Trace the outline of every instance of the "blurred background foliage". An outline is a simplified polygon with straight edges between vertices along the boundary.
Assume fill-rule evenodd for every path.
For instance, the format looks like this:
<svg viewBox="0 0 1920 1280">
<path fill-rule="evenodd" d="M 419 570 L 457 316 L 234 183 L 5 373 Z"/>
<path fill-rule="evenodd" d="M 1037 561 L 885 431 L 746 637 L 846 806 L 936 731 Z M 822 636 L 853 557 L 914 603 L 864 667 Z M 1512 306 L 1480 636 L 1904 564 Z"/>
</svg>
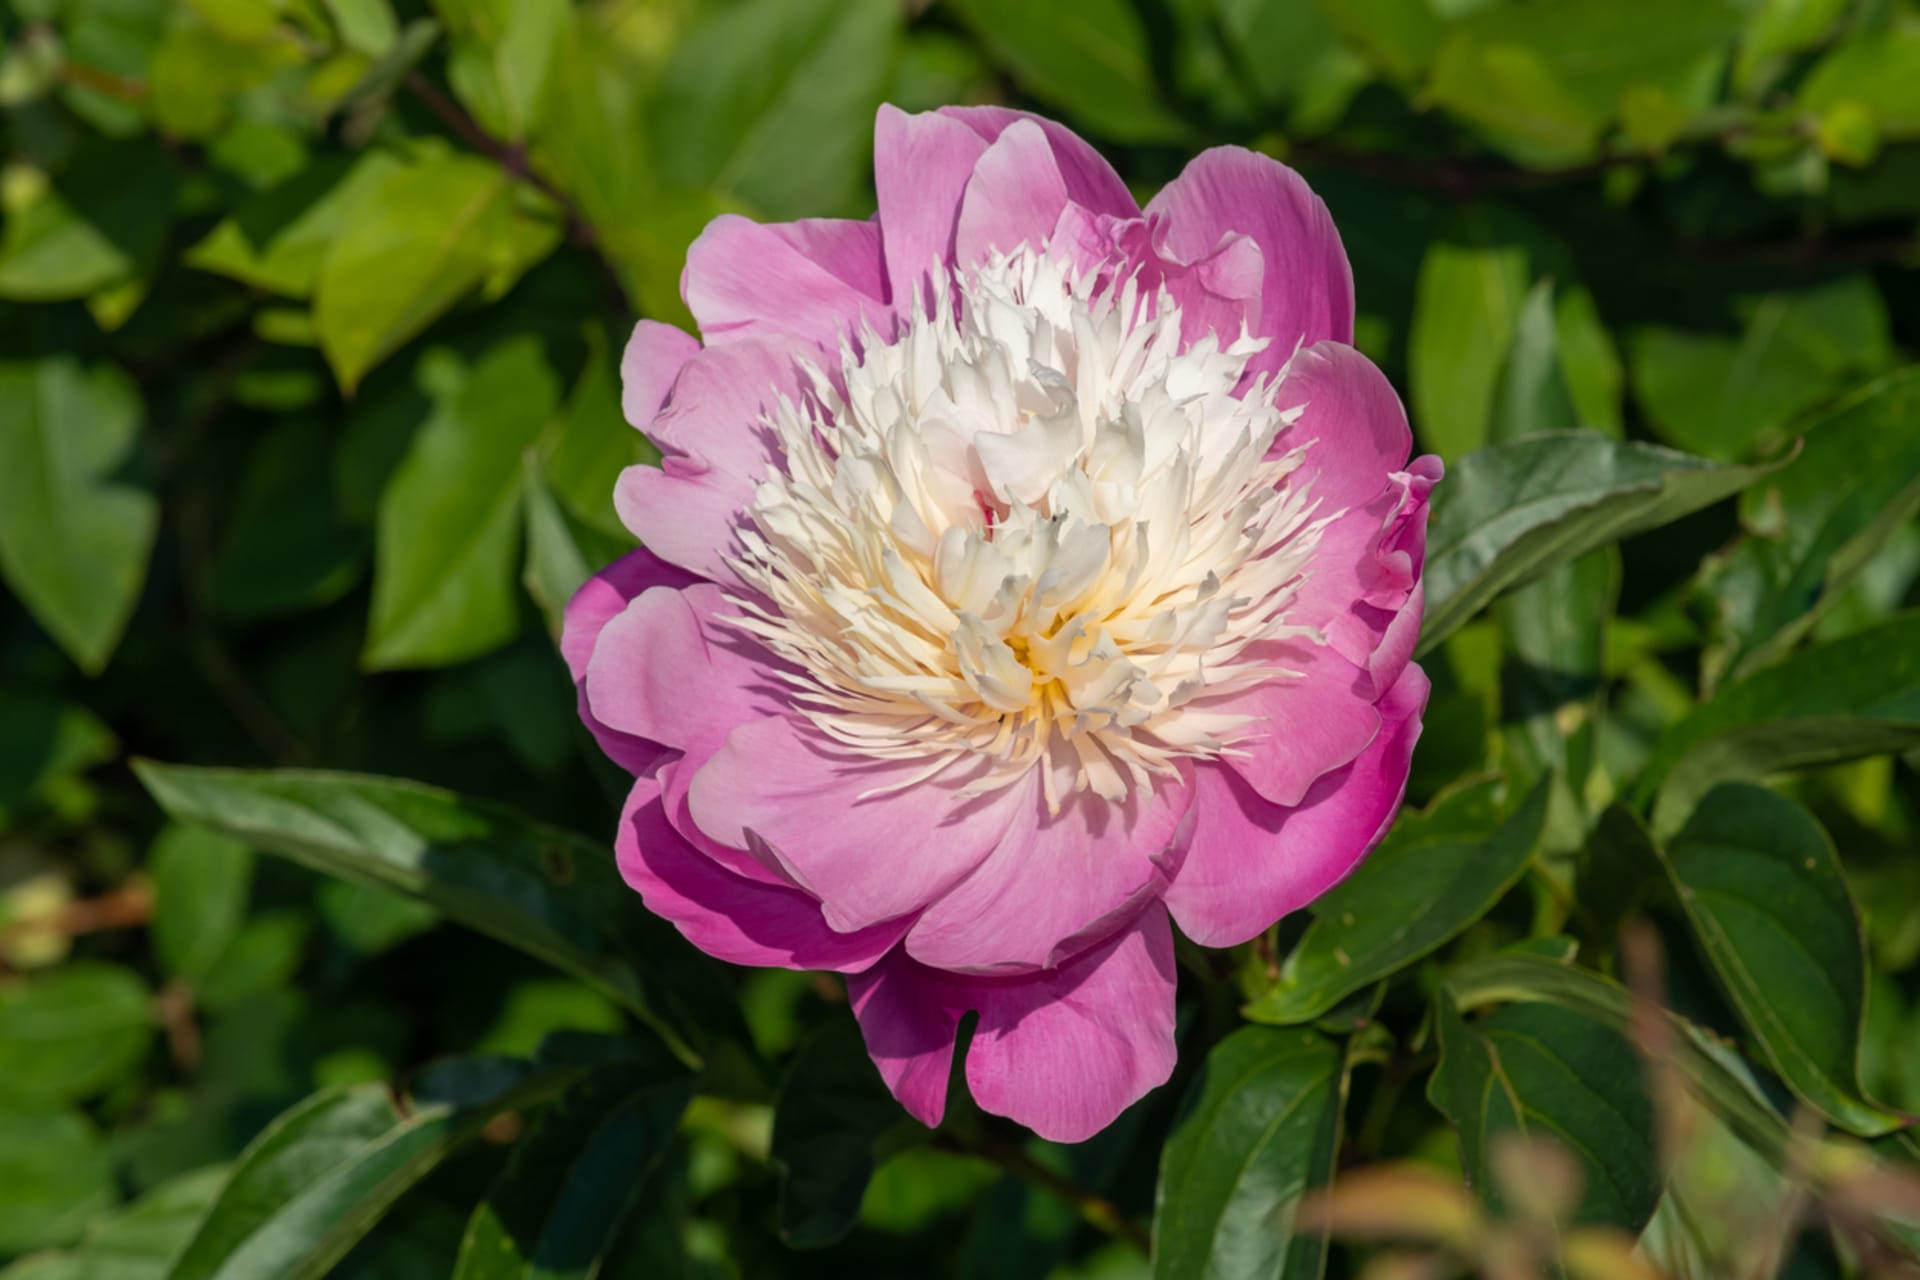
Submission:
<svg viewBox="0 0 1920 1280">
<path fill-rule="evenodd" d="M 1920 1111 L 1920 742 L 1920 240 L 1920 7 L 1908 0 L 17 0 L 0 14 L 0 1258 L 7 1280 L 302 1276 L 939 1275 L 1013 1277 L 1491 1274 L 1892 1275 L 1920 1220 L 1902 1111 Z M 637 909 L 605 857 L 621 787 L 580 729 L 552 637 L 570 591 L 629 544 L 609 501 L 618 470 L 656 455 L 620 418 L 617 354 L 636 315 L 686 324 L 677 284 L 686 244 L 719 211 L 772 219 L 869 213 L 871 124 L 879 103 L 1007 102 L 1053 113 L 1099 144 L 1144 199 L 1202 146 L 1238 142 L 1295 163 L 1330 203 L 1355 265 L 1361 345 L 1402 387 L 1423 445 L 1447 458 L 1430 569 L 1432 706 L 1405 815 L 1368 877 L 1235 955 L 1186 955 L 1178 1077 L 1080 1149 L 1033 1141 L 968 1106 L 930 1136 L 878 1092 L 835 981 L 710 966 Z M 204 773 L 137 762 L 352 771 L 447 787 L 292 772 Z M 1338 1163 L 1364 1175 L 1300 1207 Z"/>
</svg>

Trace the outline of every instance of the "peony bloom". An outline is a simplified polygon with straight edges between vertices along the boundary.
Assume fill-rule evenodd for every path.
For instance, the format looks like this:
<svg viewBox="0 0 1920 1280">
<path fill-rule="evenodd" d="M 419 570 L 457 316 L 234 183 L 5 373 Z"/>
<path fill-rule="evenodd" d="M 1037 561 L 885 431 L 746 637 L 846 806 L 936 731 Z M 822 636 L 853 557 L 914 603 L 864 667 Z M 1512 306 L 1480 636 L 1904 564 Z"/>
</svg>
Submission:
<svg viewBox="0 0 1920 1280">
<path fill-rule="evenodd" d="M 965 1075 L 978 1104 L 1058 1141 L 1084 1140 L 1170 1074 L 1176 1053 L 1173 923 L 1204 946 L 1242 943 L 1340 881 L 1378 840 L 1398 808 L 1429 685 L 1410 657 L 1419 625 L 1426 502 L 1440 465 L 1414 460 L 1403 408 L 1379 370 L 1353 350 L 1350 270 L 1326 209 L 1292 170 L 1230 147 L 1201 154 L 1142 211 L 1102 157 L 1059 124 L 994 107 L 910 115 L 886 107 L 876 125 L 877 216 L 771 225 L 719 217 L 690 248 L 682 288 L 702 337 L 642 321 L 623 358 L 625 413 L 665 451 L 664 467 L 628 469 L 615 494 L 621 517 L 644 545 L 589 582 L 569 607 L 563 645 L 588 726 L 636 780 L 616 834 L 620 868 L 647 905 L 708 953 L 733 963 L 842 971 L 872 1058 L 905 1108 L 930 1125 L 941 1119 L 960 1021 L 978 1012 Z"/>
</svg>

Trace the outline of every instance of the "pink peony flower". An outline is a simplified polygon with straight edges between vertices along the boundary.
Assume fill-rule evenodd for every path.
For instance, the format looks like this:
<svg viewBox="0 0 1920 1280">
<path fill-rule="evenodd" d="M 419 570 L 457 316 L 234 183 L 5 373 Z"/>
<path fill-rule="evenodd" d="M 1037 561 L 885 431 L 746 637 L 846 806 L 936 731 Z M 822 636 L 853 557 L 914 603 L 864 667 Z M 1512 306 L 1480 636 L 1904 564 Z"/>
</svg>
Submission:
<svg viewBox="0 0 1920 1280">
<path fill-rule="evenodd" d="M 1350 269 L 1326 209 L 1293 171 L 1233 147 L 1206 151 L 1142 210 L 1101 156 L 1059 124 L 995 107 L 910 115 L 885 107 L 876 123 L 877 216 L 768 225 L 722 216 L 690 248 L 682 288 L 704 341 L 642 321 L 623 358 L 625 412 L 666 453 L 664 467 L 628 469 L 615 494 L 622 519 L 645 545 L 589 582 L 569 607 L 563 644 L 587 725 L 636 780 L 616 837 L 620 867 L 648 906 L 709 954 L 734 963 L 840 971 L 879 1071 L 906 1109 L 931 1126 L 941 1119 L 960 1020 L 978 1012 L 965 1075 L 978 1104 L 1061 1142 L 1088 1138 L 1170 1074 L 1175 1058 L 1174 922 L 1198 944 L 1236 945 L 1328 890 L 1377 842 L 1399 805 L 1429 683 L 1409 659 L 1419 626 L 1426 501 L 1440 464 L 1414 460 L 1403 407 L 1378 369 L 1353 349 Z"/>
</svg>

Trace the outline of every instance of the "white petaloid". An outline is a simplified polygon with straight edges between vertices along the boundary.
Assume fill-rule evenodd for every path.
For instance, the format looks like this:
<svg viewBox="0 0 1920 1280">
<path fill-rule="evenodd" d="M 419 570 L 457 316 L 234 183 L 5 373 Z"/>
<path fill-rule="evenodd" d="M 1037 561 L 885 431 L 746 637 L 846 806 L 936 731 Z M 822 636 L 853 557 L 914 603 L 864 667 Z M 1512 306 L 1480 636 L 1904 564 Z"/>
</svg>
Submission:
<svg viewBox="0 0 1920 1280">
<path fill-rule="evenodd" d="M 1305 406 L 1275 407 L 1284 373 L 1240 387 L 1247 364 L 1267 344 L 1244 335 L 1224 346 L 1210 334 L 1182 348 L 1180 309 L 1164 289 L 1142 289 L 1135 274 L 1075 271 L 1059 259 L 1025 249 L 990 261 L 886 341 L 869 329 L 843 345 L 840 385 L 816 371 L 805 403 L 784 402 L 765 421 L 785 460 L 759 485 L 734 567 L 761 599 L 741 598 L 739 622 L 793 665 L 800 706 L 826 735 L 869 757 L 926 760 L 914 783 L 948 772 L 969 795 L 1009 786 L 1037 767 L 1051 811 L 1074 789 L 1116 801 L 1175 772 L 1178 759 L 1229 754 L 1256 718 L 1234 705 L 1254 685 L 1292 677 L 1279 642 L 1322 637 L 1286 620 L 1326 522 L 1298 472 L 1312 441 L 1274 447 Z"/>
</svg>

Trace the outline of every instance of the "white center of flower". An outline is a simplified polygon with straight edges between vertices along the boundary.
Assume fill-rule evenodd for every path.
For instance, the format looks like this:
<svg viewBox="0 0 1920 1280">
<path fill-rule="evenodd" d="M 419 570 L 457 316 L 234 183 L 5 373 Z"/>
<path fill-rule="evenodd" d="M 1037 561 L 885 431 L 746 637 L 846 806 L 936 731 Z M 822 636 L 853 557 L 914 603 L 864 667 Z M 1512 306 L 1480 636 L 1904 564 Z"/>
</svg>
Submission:
<svg viewBox="0 0 1920 1280">
<path fill-rule="evenodd" d="M 1174 774 L 1180 757 L 1218 757 L 1247 735 L 1252 718 L 1233 704 L 1252 685 L 1290 677 L 1271 642 L 1318 634 L 1286 619 L 1326 520 L 1296 473 L 1311 442 L 1272 447 L 1301 411 L 1274 408 L 1281 376 L 1235 389 L 1264 342 L 1243 335 L 1224 347 L 1210 335 L 1182 349 L 1180 312 L 1169 296 L 1108 272 L 1075 273 L 1059 259 L 1024 250 L 985 265 L 887 342 L 869 330 L 842 347 L 842 392 L 820 373 L 806 404 L 784 403 L 766 419 L 786 462 L 758 487 L 735 568 L 761 599 L 742 597 L 740 623 L 792 664 L 799 705 L 831 738 L 868 757 L 926 761 L 911 782 L 945 774 L 971 795 L 999 789 L 1039 769 L 1051 809 L 1072 789 L 1116 800 Z"/>
</svg>

